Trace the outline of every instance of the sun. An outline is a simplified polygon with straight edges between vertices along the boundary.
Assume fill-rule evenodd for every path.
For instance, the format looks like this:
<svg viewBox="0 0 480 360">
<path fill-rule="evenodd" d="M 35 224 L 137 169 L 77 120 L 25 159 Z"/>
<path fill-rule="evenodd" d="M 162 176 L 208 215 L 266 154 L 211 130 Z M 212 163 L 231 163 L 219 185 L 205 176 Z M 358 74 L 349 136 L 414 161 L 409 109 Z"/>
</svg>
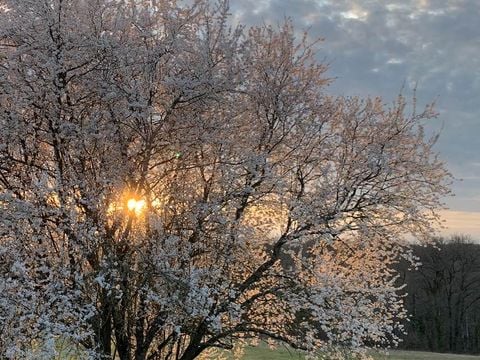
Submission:
<svg viewBox="0 0 480 360">
<path fill-rule="evenodd" d="M 127 207 L 128 211 L 133 212 L 138 215 L 139 214 L 144 210 L 146 204 L 145 200 L 142 199 L 138 200 L 134 198 L 130 198 L 127 203 Z"/>
</svg>

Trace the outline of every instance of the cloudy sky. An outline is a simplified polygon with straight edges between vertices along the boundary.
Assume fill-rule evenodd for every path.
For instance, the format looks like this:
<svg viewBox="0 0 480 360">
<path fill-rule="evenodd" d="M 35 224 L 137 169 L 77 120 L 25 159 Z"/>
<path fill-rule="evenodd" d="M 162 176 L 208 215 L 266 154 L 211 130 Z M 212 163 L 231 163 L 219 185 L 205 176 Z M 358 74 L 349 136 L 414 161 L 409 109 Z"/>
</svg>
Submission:
<svg viewBox="0 0 480 360">
<path fill-rule="evenodd" d="M 321 37 L 325 39 L 319 50 L 319 60 L 326 60 L 330 65 L 329 76 L 337 78 L 330 91 L 345 95 L 381 95 L 387 102 L 391 102 L 404 86 L 404 95 L 412 95 L 411 90 L 416 86 L 419 105 L 434 101 L 441 116 L 430 125 L 432 130 L 442 132 L 436 148 L 457 180 L 452 187 L 456 197 L 445 199 L 450 211 L 444 212 L 448 228 L 444 233 L 467 233 L 480 240 L 480 0 L 268 0 L 231 0 L 231 11 L 236 21 L 246 24 L 280 24 L 286 16 L 292 19 L 298 30 L 307 30 L 312 38 Z"/>
</svg>

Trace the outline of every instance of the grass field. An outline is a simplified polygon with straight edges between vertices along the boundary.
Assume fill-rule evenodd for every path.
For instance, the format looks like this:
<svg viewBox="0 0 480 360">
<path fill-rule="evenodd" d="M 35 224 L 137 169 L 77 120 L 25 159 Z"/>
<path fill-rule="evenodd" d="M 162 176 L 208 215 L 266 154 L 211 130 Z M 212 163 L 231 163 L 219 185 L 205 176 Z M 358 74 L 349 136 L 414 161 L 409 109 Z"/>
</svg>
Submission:
<svg viewBox="0 0 480 360">
<path fill-rule="evenodd" d="M 443 360 L 469 360 L 480 359 L 480 356 L 459 355 L 451 354 L 445 354 L 424 352 L 408 351 L 391 351 L 390 355 L 377 355 L 375 359 L 382 360 Z"/>
<path fill-rule="evenodd" d="M 376 360 L 472 360 L 476 359 L 480 360 L 480 356 L 459 355 L 451 354 L 445 354 L 424 352 L 408 351 L 400 351 L 396 350 L 389 353 L 389 355 L 377 354 L 374 356 Z M 275 350 L 271 350 L 264 346 L 257 347 L 248 347 L 242 360 L 294 360 L 296 359 L 303 360 L 303 356 L 293 351 L 283 348 Z"/>
<path fill-rule="evenodd" d="M 476 360 L 474 359 L 480 360 L 480 356 L 448 354 L 414 351 L 391 350 L 388 354 L 380 353 L 373 353 L 373 358 L 376 360 Z M 246 347 L 242 360 L 304 360 L 304 356 L 300 353 L 290 348 L 280 346 L 276 349 L 272 350 L 264 343 L 260 343 L 259 345 L 254 347 L 250 346 Z M 84 357 L 80 355 L 75 355 L 72 353 L 66 353 L 60 358 L 63 360 L 79 360 Z M 223 359 L 233 360 L 233 357 L 229 351 L 220 351 Z M 61 349 L 65 344 L 63 343 L 59 343 Z M 205 359 L 209 359 L 207 356 Z"/>
</svg>

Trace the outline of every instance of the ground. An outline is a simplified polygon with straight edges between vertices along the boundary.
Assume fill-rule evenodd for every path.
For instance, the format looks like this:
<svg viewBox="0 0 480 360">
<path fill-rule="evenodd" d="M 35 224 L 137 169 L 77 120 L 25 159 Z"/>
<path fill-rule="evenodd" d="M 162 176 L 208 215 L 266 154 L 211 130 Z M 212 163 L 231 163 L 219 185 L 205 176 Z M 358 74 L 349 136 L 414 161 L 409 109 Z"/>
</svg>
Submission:
<svg viewBox="0 0 480 360">
<path fill-rule="evenodd" d="M 480 356 L 459 355 L 451 354 L 445 354 L 424 352 L 408 351 L 391 351 L 388 355 L 380 354 L 375 355 L 375 360 L 469 360 L 480 359 Z M 282 348 L 275 350 L 270 350 L 264 346 L 254 347 L 247 348 L 243 360 L 288 360 L 303 359 L 303 357 L 297 353 L 286 348 Z"/>
</svg>

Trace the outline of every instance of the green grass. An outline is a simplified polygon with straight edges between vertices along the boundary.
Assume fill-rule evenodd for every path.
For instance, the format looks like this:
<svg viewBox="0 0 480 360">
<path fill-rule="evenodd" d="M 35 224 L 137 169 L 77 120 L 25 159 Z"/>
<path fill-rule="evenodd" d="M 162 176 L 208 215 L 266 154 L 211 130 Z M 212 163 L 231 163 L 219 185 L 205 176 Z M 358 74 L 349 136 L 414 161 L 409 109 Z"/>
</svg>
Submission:
<svg viewBox="0 0 480 360">
<path fill-rule="evenodd" d="M 247 347 L 245 350 L 245 354 L 242 360 L 287 360 L 304 359 L 304 357 L 300 354 L 294 350 L 289 349 L 282 347 L 277 348 L 276 350 L 270 350 L 266 345 L 261 345 L 257 347 Z"/>
<path fill-rule="evenodd" d="M 480 356 L 459 355 L 453 354 L 446 354 L 425 352 L 411 351 L 401 351 L 397 350 L 395 351 L 391 351 L 389 355 L 376 355 L 375 358 L 379 360 L 441 360 L 469 360 L 480 359 Z"/>
<path fill-rule="evenodd" d="M 387 354 L 379 353 L 373 353 L 374 360 L 476 360 L 480 360 L 480 356 L 448 354 L 414 351 L 392 350 Z M 246 347 L 242 360 L 304 360 L 304 356 L 299 352 L 287 347 L 281 346 L 272 351 L 264 342 L 259 345 L 254 347 L 250 346 Z M 85 357 L 78 354 L 78 348 L 76 351 L 70 346 L 63 341 L 58 341 L 57 348 L 63 353 L 58 359 L 65 360 L 79 360 Z M 226 350 L 222 355 L 230 360 L 234 358 Z"/>
<path fill-rule="evenodd" d="M 480 360 L 480 356 L 461 355 L 433 353 L 427 352 L 409 351 L 391 350 L 388 355 L 382 354 L 374 354 L 375 360 L 473 360 L 475 359 Z M 257 347 L 246 347 L 245 354 L 242 360 L 293 360 L 297 359 L 301 360 L 305 359 L 302 355 L 295 351 L 281 347 L 275 350 L 271 350 L 263 344 Z"/>
</svg>

